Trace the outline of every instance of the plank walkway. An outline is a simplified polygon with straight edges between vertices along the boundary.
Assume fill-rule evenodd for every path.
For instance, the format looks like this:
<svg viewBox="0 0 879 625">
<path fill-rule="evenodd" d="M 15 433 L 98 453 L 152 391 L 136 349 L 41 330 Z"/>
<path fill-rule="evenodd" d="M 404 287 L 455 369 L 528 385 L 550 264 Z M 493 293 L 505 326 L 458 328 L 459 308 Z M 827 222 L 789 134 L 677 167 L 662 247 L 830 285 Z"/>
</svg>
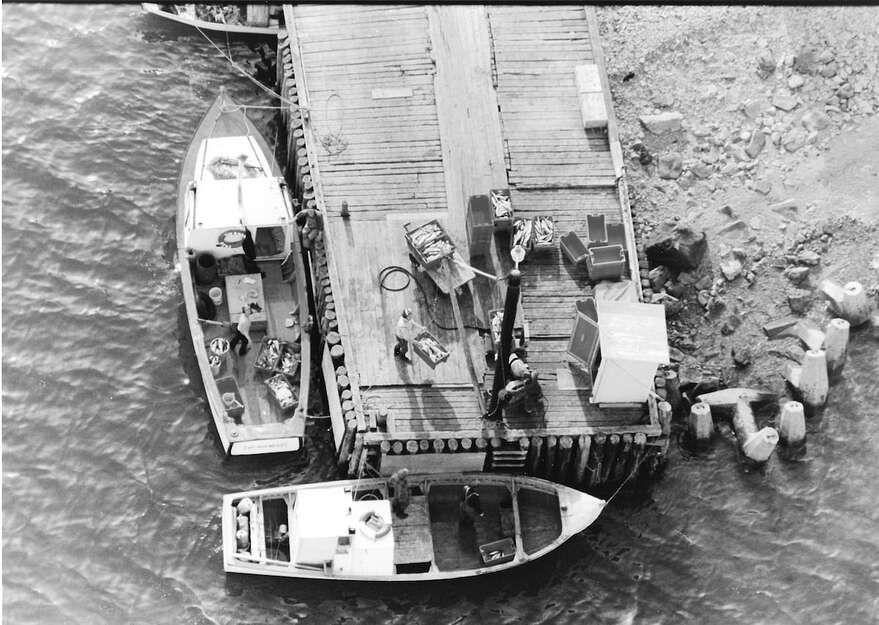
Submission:
<svg viewBox="0 0 879 625">
<path fill-rule="evenodd" d="M 557 246 L 559 237 L 570 229 L 585 234 L 586 214 L 604 214 L 608 222 L 626 221 L 616 183 L 613 136 L 604 131 L 583 131 L 574 79 L 574 66 L 597 59 L 594 13 L 577 6 L 499 6 L 286 5 L 286 13 L 300 104 L 308 112 L 305 133 L 317 204 L 325 215 L 327 257 L 346 365 L 357 411 L 387 411 L 387 432 L 370 432 L 364 442 L 460 437 L 484 438 L 626 432 L 658 433 L 658 428 L 631 411 L 607 411 L 589 403 L 589 390 L 559 390 L 556 372 L 569 366 L 565 352 L 572 325 L 575 302 L 592 293 L 584 271 L 565 262 Z M 506 430 L 495 431 L 483 420 L 468 368 L 465 349 L 481 374 L 490 376 L 478 332 L 440 329 L 453 323 L 449 299 L 410 264 L 402 226 L 438 219 L 467 258 L 466 207 L 468 196 L 509 187 L 517 216 L 551 215 L 556 223 L 555 246 L 523 263 L 522 301 L 525 318 L 532 321 L 528 360 L 539 372 L 548 407 L 542 420 L 508 419 Z M 394 325 L 403 307 L 412 307 L 417 321 L 428 327 L 451 351 L 450 359 L 433 370 L 416 358 L 410 366 L 393 359 Z M 503 284 L 478 277 L 459 296 L 466 324 L 487 327 L 486 311 L 503 306 Z M 472 264 L 493 275 L 506 275 L 512 264 L 497 235 L 490 250 Z M 378 274 L 391 265 L 412 271 L 414 280 L 395 272 L 381 289 Z M 350 219 L 340 218 L 341 202 L 348 202 Z"/>
</svg>

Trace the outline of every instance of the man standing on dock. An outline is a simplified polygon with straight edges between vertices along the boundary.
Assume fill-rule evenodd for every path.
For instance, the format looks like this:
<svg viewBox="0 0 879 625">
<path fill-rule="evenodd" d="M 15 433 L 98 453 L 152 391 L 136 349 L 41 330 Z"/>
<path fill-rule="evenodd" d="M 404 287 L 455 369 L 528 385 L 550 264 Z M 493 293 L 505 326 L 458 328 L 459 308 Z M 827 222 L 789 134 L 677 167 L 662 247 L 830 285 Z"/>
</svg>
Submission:
<svg viewBox="0 0 879 625">
<path fill-rule="evenodd" d="M 396 324 L 395 330 L 396 344 L 394 348 L 394 356 L 410 363 L 408 352 L 409 343 L 413 337 L 415 325 L 411 318 L 411 309 L 405 308 L 402 312 Z"/>
</svg>

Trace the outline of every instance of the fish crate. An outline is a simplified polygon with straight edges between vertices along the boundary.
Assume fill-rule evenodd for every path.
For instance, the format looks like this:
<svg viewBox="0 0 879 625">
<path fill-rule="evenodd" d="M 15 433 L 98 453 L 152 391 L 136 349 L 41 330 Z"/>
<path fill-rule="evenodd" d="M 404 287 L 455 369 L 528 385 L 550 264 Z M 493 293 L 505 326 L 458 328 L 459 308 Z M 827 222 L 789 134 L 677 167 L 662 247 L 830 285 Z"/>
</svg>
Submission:
<svg viewBox="0 0 879 625">
<path fill-rule="evenodd" d="M 435 218 L 422 225 L 410 230 L 407 228 L 408 224 L 404 225 L 404 231 L 407 244 L 411 253 L 419 265 L 426 269 L 432 268 L 440 265 L 443 260 L 454 253 L 455 247 L 443 228 Z M 435 253 L 430 249 L 434 246 L 438 246 Z"/>
<path fill-rule="evenodd" d="M 286 376 L 282 374 L 277 374 L 265 380 L 265 383 L 278 406 L 283 411 L 293 410 L 297 403 L 297 395 L 295 390 L 288 380 Z"/>
<path fill-rule="evenodd" d="M 439 341 L 436 337 L 426 330 L 421 330 L 412 340 L 413 351 L 429 366 L 433 369 L 439 364 L 446 361 L 449 357 L 449 351 Z"/>
<path fill-rule="evenodd" d="M 510 247 L 521 246 L 526 252 L 530 252 L 533 244 L 533 238 L 532 234 L 533 224 L 532 219 L 516 218 L 513 222 Z"/>
<path fill-rule="evenodd" d="M 509 189 L 492 189 L 489 194 L 493 216 L 493 223 L 496 231 L 500 231 L 507 232 L 511 230 L 513 224 L 514 212 L 510 193 Z"/>
<path fill-rule="evenodd" d="M 278 338 L 264 337 L 261 342 L 259 351 L 253 365 L 255 369 L 268 373 L 272 373 L 277 368 L 281 353 L 281 342 Z"/>
<path fill-rule="evenodd" d="M 291 377 L 297 374 L 301 361 L 301 349 L 298 343 L 281 342 L 279 358 L 273 372 L 282 374 Z"/>
<path fill-rule="evenodd" d="M 536 252 L 548 250 L 554 248 L 555 230 L 554 221 L 552 217 L 537 216 L 532 218 L 531 239 L 531 251 Z"/>
</svg>

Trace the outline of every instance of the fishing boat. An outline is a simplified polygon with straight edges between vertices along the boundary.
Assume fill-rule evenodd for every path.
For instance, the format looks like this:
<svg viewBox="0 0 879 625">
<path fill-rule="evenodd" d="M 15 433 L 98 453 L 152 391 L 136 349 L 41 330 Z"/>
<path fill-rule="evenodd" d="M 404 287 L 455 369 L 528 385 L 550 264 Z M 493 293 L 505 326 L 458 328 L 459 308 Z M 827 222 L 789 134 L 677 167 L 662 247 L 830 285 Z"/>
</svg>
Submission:
<svg viewBox="0 0 879 625">
<path fill-rule="evenodd" d="M 225 572 L 301 578 L 372 581 L 424 581 L 466 577 L 511 569 L 547 554 L 595 521 L 606 502 L 565 486 L 537 478 L 473 472 L 410 476 L 403 484 L 384 477 L 287 486 L 224 495 L 221 513 Z M 404 488 L 409 502 L 402 511 L 393 504 Z"/>
<path fill-rule="evenodd" d="M 309 388 L 310 364 L 309 320 L 304 262 L 289 192 L 269 147 L 245 113 L 222 90 L 197 129 L 182 164 L 179 186 L 176 228 L 179 270 L 188 323 L 202 380 L 222 446 L 227 454 L 238 455 L 297 451 L 301 448 Z M 236 339 L 235 323 L 242 321 L 245 313 L 250 321 L 250 341 L 244 349 Z"/>
<path fill-rule="evenodd" d="M 175 4 L 141 3 L 143 10 L 148 13 L 176 23 L 197 28 L 209 33 L 223 33 L 237 35 L 268 36 L 277 36 L 284 28 L 283 12 L 280 4 L 275 5 L 265 4 Z"/>
</svg>

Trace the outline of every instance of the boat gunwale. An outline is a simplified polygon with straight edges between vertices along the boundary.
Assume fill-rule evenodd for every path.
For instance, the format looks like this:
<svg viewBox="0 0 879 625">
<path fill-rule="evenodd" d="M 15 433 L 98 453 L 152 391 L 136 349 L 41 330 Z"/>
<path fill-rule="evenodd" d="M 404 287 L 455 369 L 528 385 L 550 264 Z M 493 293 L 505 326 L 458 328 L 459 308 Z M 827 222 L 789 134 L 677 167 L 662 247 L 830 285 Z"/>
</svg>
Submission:
<svg viewBox="0 0 879 625">
<path fill-rule="evenodd" d="M 161 10 L 162 3 L 141 3 L 141 7 L 145 13 L 159 17 L 181 25 L 187 26 L 212 33 L 223 33 L 267 37 L 280 36 L 286 32 L 286 28 L 282 26 L 274 27 L 269 26 L 265 27 L 220 23 L 197 19 L 193 19 Z"/>
</svg>

